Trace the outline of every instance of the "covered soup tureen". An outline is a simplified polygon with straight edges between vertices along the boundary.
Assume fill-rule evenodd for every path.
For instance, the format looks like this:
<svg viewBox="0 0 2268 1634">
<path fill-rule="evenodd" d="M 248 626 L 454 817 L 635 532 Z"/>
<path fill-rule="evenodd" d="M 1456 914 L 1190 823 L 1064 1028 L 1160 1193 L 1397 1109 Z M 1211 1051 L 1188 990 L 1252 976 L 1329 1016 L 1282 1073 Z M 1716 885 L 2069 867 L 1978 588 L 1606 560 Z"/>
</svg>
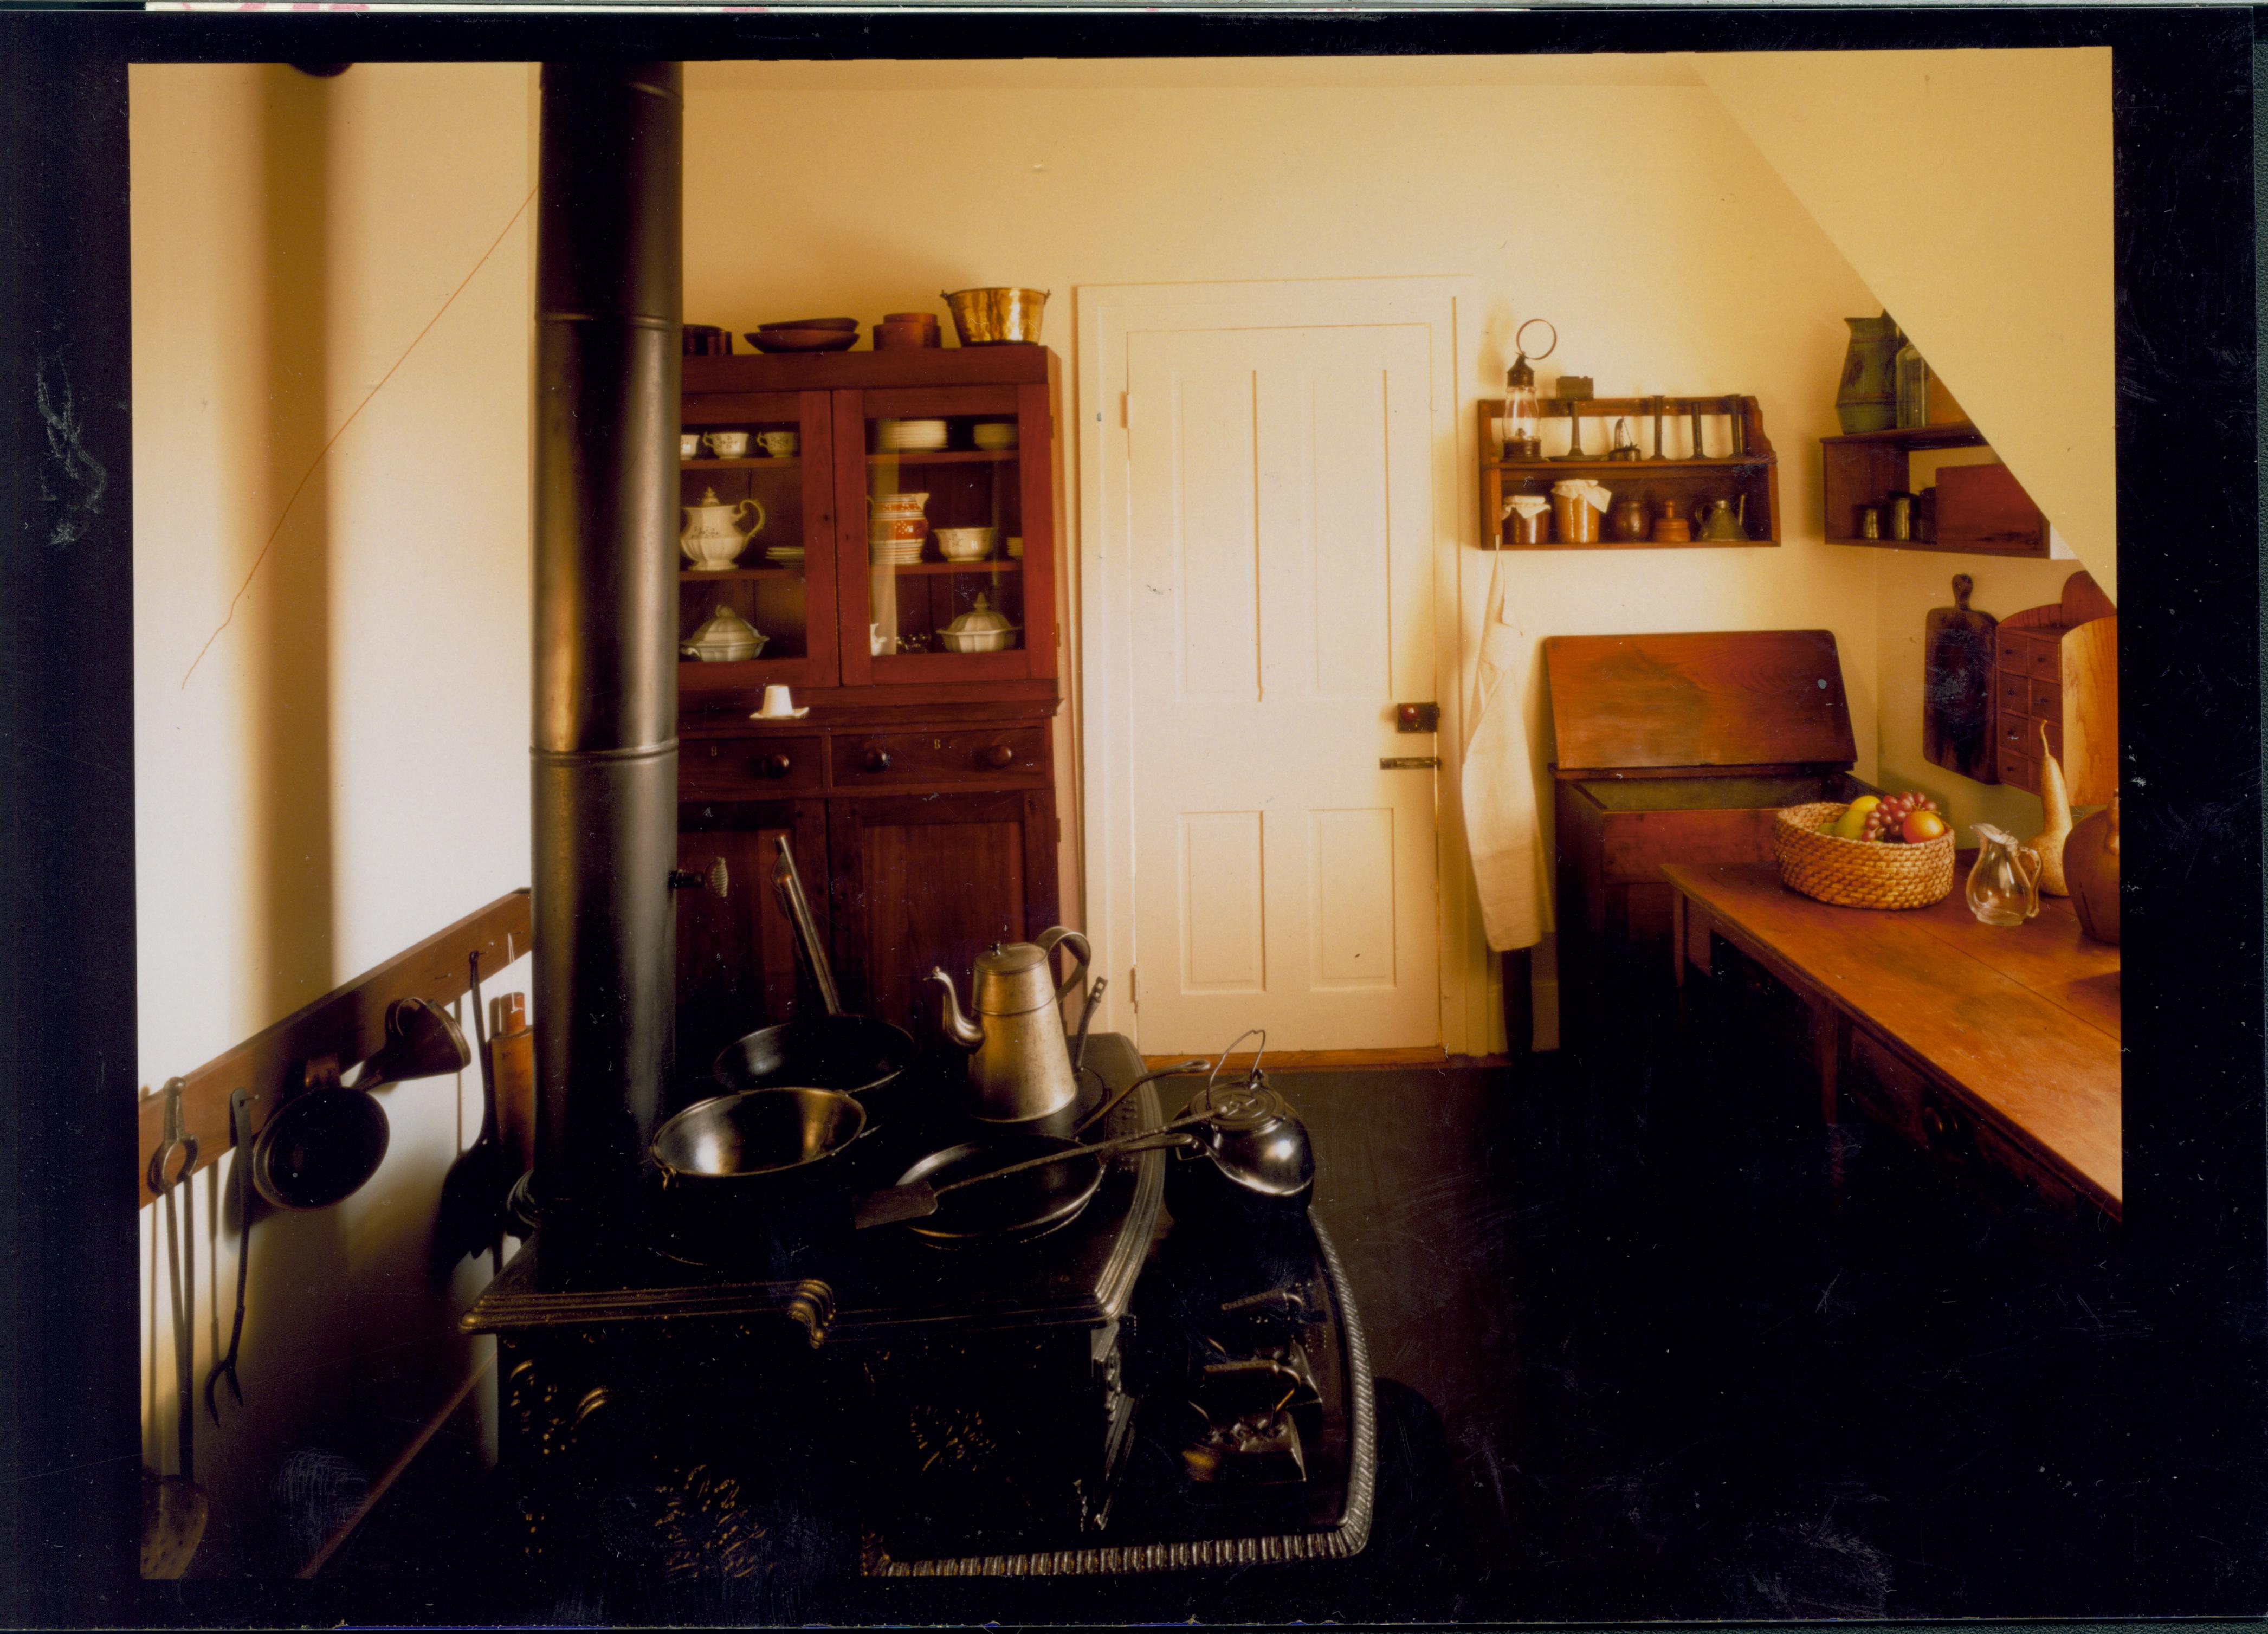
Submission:
<svg viewBox="0 0 2268 1634">
<path fill-rule="evenodd" d="M 681 653 L 705 661 L 738 661 L 757 658 L 768 638 L 730 607 L 720 603 L 688 641 L 681 645 Z"/>
<path fill-rule="evenodd" d="M 939 640 L 948 650 L 956 652 L 991 652 L 1005 650 L 1012 645 L 1018 629 L 1005 615 L 991 608 L 988 597 L 981 593 L 976 596 L 974 607 L 938 632 Z"/>
</svg>

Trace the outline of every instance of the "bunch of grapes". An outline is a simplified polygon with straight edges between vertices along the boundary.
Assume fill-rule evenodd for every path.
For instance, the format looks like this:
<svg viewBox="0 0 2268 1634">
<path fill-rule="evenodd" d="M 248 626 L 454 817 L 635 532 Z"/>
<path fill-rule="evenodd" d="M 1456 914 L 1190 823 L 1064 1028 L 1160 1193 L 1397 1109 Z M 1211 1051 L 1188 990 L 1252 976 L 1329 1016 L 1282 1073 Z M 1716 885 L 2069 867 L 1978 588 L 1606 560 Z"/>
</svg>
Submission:
<svg viewBox="0 0 2268 1634">
<path fill-rule="evenodd" d="M 1934 802 L 1918 792 L 1910 791 L 1884 797 L 1865 817 L 1862 840 L 1904 843 L 1903 831 L 1905 817 L 1917 811 L 1935 812 L 1939 809 Z"/>
</svg>

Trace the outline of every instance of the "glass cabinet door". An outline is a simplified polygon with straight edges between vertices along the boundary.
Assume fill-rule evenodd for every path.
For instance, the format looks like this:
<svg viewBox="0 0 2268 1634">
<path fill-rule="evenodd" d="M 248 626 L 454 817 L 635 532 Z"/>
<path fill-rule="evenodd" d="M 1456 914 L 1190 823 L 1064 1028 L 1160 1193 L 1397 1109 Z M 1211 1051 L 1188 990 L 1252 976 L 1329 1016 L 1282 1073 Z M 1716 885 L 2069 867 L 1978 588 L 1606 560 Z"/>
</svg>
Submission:
<svg viewBox="0 0 2268 1634">
<path fill-rule="evenodd" d="M 864 630 L 845 617 L 843 675 L 849 684 L 1032 676 L 1053 673 L 1052 496 L 1046 389 L 1003 386 L 864 391 L 836 414 L 836 436 L 862 448 L 855 513 L 845 501 L 840 548 L 850 556 L 856 526 Z M 853 607 L 853 567 L 845 559 L 843 603 Z"/>
<path fill-rule="evenodd" d="M 775 682 L 810 688 L 836 684 L 834 497 L 828 456 L 830 425 L 825 393 L 706 394 L 688 402 L 681 434 L 678 616 L 681 690 L 688 694 L 746 690 Z"/>
</svg>

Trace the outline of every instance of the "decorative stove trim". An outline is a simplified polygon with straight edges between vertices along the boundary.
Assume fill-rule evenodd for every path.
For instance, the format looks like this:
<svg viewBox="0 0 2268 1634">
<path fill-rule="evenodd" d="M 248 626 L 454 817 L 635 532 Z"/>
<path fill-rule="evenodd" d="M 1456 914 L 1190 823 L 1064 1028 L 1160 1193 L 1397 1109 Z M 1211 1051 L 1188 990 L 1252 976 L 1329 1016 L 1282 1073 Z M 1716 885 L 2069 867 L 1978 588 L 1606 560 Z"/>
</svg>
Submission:
<svg viewBox="0 0 2268 1634">
<path fill-rule="evenodd" d="M 1350 1285 L 1322 1221 L 1311 1211 L 1309 1216 L 1345 1336 L 1351 1406 L 1351 1439 L 1346 1503 L 1338 1526 L 1317 1532 L 909 1561 L 895 1560 L 870 1537 L 866 1576 L 895 1578 L 1035 1577 L 1105 1575 L 1349 1559 L 1366 1548 L 1373 1518 L 1377 1464 L 1374 1395 L 1367 1346 Z"/>
</svg>

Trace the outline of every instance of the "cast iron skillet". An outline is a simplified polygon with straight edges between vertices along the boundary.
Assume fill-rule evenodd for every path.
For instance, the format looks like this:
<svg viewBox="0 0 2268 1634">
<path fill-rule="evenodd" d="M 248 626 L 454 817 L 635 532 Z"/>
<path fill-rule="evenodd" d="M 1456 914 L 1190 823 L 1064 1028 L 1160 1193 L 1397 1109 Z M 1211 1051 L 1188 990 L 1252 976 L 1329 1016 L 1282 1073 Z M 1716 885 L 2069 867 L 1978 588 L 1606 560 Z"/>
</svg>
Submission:
<svg viewBox="0 0 2268 1634">
<path fill-rule="evenodd" d="M 825 1089 L 862 1096 L 887 1086 L 915 1062 L 918 1051 L 910 1034 L 880 1019 L 843 1013 L 836 986 L 798 877 L 786 838 L 780 837 L 773 882 L 828 1013 L 774 1025 L 739 1039 L 718 1054 L 711 1068 L 714 1078 L 729 1092 L 793 1086 Z M 872 1106 L 867 1128 L 874 1128 Z"/>
<path fill-rule="evenodd" d="M 797 1086 L 859 1094 L 879 1089 L 894 1081 L 916 1059 L 917 1045 L 906 1031 L 879 1019 L 850 1014 L 832 1013 L 799 1019 L 767 1027 L 735 1041 L 717 1056 L 711 1071 L 716 1080 L 729 1092 Z"/>
<path fill-rule="evenodd" d="M 904 1229 L 937 1242 L 1017 1241 L 1044 1234 L 1074 1219 L 1099 1189 L 1108 1162 L 1099 1156 L 1067 1158 L 1064 1161 L 939 1196 L 936 1213 L 907 1222 Z M 1062 1152 L 1075 1152 L 1081 1143 L 1062 1137 L 1024 1132 L 960 1144 L 927 1155 L 896 1178 L 899 1186 L 923 1180 L 940 1188 L 952 1181 Z"/>
</svg>

